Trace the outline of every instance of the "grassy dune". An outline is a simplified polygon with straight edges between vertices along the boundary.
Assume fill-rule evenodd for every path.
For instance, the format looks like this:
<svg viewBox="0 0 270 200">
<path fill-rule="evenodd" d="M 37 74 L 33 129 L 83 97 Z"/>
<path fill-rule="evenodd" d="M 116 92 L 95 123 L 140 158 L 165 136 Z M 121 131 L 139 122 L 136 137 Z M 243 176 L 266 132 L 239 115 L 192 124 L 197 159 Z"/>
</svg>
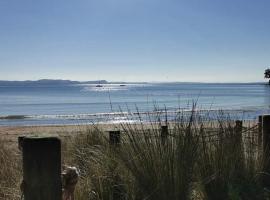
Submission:
<svg viewBox="0 0 270 200">
<path fill-rule="evenodd" d="M 75 166 L 79 168 L 81 176 L 76 188 L 75 200 L 100 200 L 123 199 L 132 200 L 151 199 L 155 200 L 176 199 L 186 200 L 193 199 L 224 200 L 230 199 L 235 200 L 257 200 L 269 199 L 269 193 L 267 187 L 262 180 L 266 171 L 263 167 L 267 158 L 262 158 L 262 151 L 258 143 L 258 130 L 256 126 L 243 128 L 235 126 L 235 122 L 224 116 L 217 116 L 216 122 L 204 119 L 192 112 L 190 116 L 177 116 L 174 122 L 168 123 L 169 129 L 168 136 L 162 139 L 160 128 L 166 121 L 162 123 L 159 116 L 153 123 L 147 125 L 143 123 L 135 125 L 129 124 L 122 124 L 117 127 L 121 130 L 121 143 L 117 145 L 110 145 L 108 140 L 107 133 L 97 127 L 86 130 L 82 133 L 73 137 L 62 139 L 62 147 L 63 164 Z M 21 163 L 19 154 L 0 141 L 0 199 L 19 199 L 20 195 L 19 185 L 21 177 Z"/>
</svg>

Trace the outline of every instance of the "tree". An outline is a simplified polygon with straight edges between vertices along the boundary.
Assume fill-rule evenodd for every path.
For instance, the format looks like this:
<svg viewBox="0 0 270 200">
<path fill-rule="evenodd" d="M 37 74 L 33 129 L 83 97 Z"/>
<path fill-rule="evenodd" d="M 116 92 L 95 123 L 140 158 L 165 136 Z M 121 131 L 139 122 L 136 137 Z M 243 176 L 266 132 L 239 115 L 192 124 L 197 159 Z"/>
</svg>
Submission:
<svg viewBox="0 0 270 200">
<path fill-rule="evenodd" d="M 264 75 L 266 76 L 264 78 L 270 79 L 270 70 L 269 68 L 267 70 L 266 68 Z M 270 84 L 270 80 L 269 81 L 269 86 Z"/>
</svg>

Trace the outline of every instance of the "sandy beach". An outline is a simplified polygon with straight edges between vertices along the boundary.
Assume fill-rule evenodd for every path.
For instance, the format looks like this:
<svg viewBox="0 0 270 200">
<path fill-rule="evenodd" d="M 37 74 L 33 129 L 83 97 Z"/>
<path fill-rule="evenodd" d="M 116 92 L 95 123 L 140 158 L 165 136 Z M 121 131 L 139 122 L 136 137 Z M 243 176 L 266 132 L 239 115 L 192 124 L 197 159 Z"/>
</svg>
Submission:
<svg viewBox="0 0 270 200">
<path fill-rule="evenodd" d="M 61 125 L 39 126 L 0 126 L 0 138 L 6 142 L 13 146 L 17 144 L 17 140 L 19 136 L 56 136 L 62 138 L 75 136 L 85 131 L 85 130 L 92 129 L 96 127 L 105 131 L 113 130 L 115 128 L 114 125 L 108 124 L 104 125 L 97 125 L 99 126 L 93 125 Z"/>
<path fill-rule="evenodd" d="M 99 124 L 95 125 L 92 124 L 88 125 L 58 125 L 36 126 L 0 126 L 0 138 L 6 142 L 12 144 L 12 145 L 17 144 L 17 140 L 19 136 L 54 136 L 62 138 L 70 137 L 78 135 L 83 133 L 87 130 L 97 128 L 104 131 L 108 131 L 120 128 L 120 124 Z M 244 121 L 243 124 L 244 127 L 251 127 L 257 124 L 257 120 L 252 120 L 254 121 Z M 150 125 L 148 123 L 149 127 L 150 129 Z M 147 125 L 147 123 L 143 125 Z"/>
</svg>

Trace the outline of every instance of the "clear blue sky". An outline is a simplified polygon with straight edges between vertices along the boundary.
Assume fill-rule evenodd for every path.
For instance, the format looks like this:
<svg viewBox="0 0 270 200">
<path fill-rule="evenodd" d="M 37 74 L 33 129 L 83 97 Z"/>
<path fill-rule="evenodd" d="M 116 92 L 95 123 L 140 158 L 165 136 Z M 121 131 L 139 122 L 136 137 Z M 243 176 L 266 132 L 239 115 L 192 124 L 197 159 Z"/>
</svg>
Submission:
<svg viewBox="0 0 270 200">
<path fill-rule="evenodd" d="M 263 73 L 265 68 L 270 65 L 270 0 L 264 0 L 109 0 L 0 0 L 0 79 L 9 80 L 19 80 L 49 78 L 56 78 L 78 80 L 88 80 L 105 79 L 113 81 L 186 81 L 221 82 L 238 82 L 263 81 Z"/>
</svg>

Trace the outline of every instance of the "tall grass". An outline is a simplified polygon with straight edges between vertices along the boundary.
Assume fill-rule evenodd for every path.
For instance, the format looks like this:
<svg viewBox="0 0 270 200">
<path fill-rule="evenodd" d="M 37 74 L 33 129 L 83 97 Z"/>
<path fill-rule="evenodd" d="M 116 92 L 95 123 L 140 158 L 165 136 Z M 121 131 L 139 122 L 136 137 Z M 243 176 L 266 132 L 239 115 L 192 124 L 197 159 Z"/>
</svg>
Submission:
<svg viewBox="0 0 270 200">
<path fill-rule="evenodd" d="M 175 200 L 187 200 L 191 199 L 206 200 L 268 200 L 267 190 L 261 181 L 261 174 L 266 171 L 264 161 L 270 158 L 262 158 L 262 153 L 257 140 L 258 132 L 257 127 L 246 128 L 236 127 L 235 122 L 221 114 L 217 115 L 216 120 L 211 119 L 204 115 L 198 115 L 194 110 L 188 117 L 179 112 L 174 121 L 168 122 L 166 112 L 162 117 L 160 113 L 151 123 L 121 124 L 116 128 L 121 130 L 121 143 L 117 145 L 110 145 L 108 136 L 109 134 L 96 126 L 90 128 L 79 135 L 63 140 L 63 163 L 69 165 L 75 165 L 80 171 L 81 176 L 76 188 L 75 200 L 164 200 L 168 199 Z M 0 139 L 0 160 L 1 164 L 0 171 L 0 199 L 10 200 L 19 198 L 20 161 L 17 153 L 12 151 Z M 169 127 L 167 136 L 162 134 L 161 129 L 162 124 Z"/>
<path fill-rule="evenodd" d="M 223 121 L 219 121 L 219 126 L 217 131 L 213 133 L 202 128 L 201 135 L 201 150 L 199 154 L 198 165 L 198 174 L 200 178 L 205 199 L 213 200 L 218 199 L 222 200 L 233 199 L 264 199 L 264 191 L 259 178 L 259 175 L 262 170 L 263 162 L 262 157 L 258 155 L 258 148 L 256 151 L 256 146 L 251 142 L 250 138 L 246 139 L 246 137 L 251 137 L 253 133 L 249 131 L 245 132 L 240 132 L 230 120 Z"/>
<path fill-rule="evenodd" d="M 20 192 L 19 188 L 21 176 L 21 166 L 20 157 L 17 152 L 12 149 L 6 144 L 4 140 L 0 138 L 0 199 L 3 200 L 16 200 L 20 199 Z"/>
<path fill-rule="evenodd" d="M 67 150 L 66 154 L 69 154 L 66 162 L 77 166 L 80 170 L 81 178 L 76 191 L 76 199 L 91 199 L 100 200 L 111 199 L 115 199 L 115 194 L 122 198 L 126 198 L 126 193 L 122 192 L 123 188 L 121 185 L 121 180 L 120 173 L 123 177 L 123 171 L 119 165 L 114 155 L 114 151 L 112 149 L 109 145 L 108 139 L 105 137 L 104 132 L 97 128 L 87 130 L 84 134 L 77 137 L 71 141 Z M 117 189 L 120 191 L 116 194 Z"/>
<path fill-rule="evenodd" d="M 123 142 L 120 149 L 119 147 L 118 158 L 132 175 L 134 179 L 136 199 L 188 199 L 190 195 L 190 192 L 194 176 L 194 168 L 197 155 L 197 138 L 191 124 L 189 124 L 184 127 L 175 126 L 169 133 L 168 137 L 161 141 L 161 133 L 159 129 L 155 129 L 152 123 L 150 129 L 145 129 L 143 122 L 139 127 L 128 125 L 123 125 Z"/>
<path fill-rule="evenodd" d="M 148 124 L 143 123 L 137 124 L 121 124 L 118 128 L 122 130 L 122 140 L 120 145 L 113 147 L 109 145 L 107 134 L 97 129 L 93 131 L 89 130 L 87 134 L 76 139 L 73 145 L 74 161 L 82 171 L 83 183 L 79 186 L 78 195 L 85 194 L 82 199 L 123 199 L 155 199 L 159 200 L 168 199 L 238 199 L 264 199 L 264 189 L 258 176 L 263 170 L 263 161 L 256 141 L 249 138 L 257 138 L 257 129 L 243 130 L 236 129 L 233 121 L 222 116 L 215 121 L 200 117 L 193 111 L 189 117 L 179 114 L 173 122 L 161 121 L 160 116 L 154 121 Z M 168 136 L 165 140 L 161 139 L 161 128 L 162 123 L 170 127 Z"/>
</svg>

